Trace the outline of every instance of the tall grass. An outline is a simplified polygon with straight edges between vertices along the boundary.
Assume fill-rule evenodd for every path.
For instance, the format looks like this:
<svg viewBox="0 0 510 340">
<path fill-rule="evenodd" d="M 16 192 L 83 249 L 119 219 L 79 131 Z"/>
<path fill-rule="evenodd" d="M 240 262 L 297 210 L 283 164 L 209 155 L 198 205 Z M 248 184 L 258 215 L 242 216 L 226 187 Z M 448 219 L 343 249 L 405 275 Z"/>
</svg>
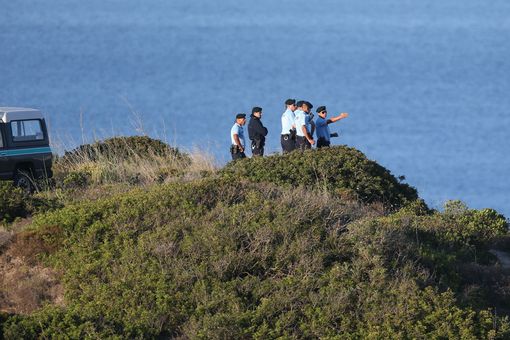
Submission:
<svg viewBox="0 0 510 340">
<path fill-rule="evenodd" d="M 56 182 L 65 187 L 81 187 L 91 185 L 99 185 L 121 183 L 143 185 L 179 180 L 192 180 L 215 172 L 217 168 L 214 158 L 203 151 L 196 149 L 189 153 L 182 153 L 178 149 L 173 148 L 162 142 L 145 137 L 117 137 L 85 145 L 68 152 L 62 157 L 57 158 L 54 166 Z"/>
</svg>

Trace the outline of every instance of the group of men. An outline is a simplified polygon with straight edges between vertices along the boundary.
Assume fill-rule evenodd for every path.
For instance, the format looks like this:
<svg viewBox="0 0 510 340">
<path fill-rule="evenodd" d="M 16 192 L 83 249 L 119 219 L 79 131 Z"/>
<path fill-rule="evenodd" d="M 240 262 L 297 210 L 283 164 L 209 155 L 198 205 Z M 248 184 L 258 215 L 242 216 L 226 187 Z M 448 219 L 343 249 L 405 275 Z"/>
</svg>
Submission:
<svg viewBox="0 0 510 340">
<path fill-rule="evenodd" d="M 312 112 L 313 105 L 307 101 L 297 101 L 294 99 L 289 99 L 285 101 L 286 109 L 281 118 L 282 127 L 281 136 L 281 144 L 283 153 L 287 153 L 297 149 L 303 150 L 309 149 L 314 145 L 320 148 L 329 146 L 331 137 L 338 137 L 338 133 L 331 133 L 328 125 L 348 117 L 348 113 L 343 113 L 328 119 L 327 116 L 327 108 L 323 106 L 318 107 L 316 111 L 318 115 L 317 120 L 313 120 L 314 116 Z M 258 107 L 253 107 L 248 127 L 248 134 L 251 141 L 252 156 L 263 156 L 264 152 L 265 141 L 268 131 L 263 125 L 261 121 L 262 113 L 262 108 Z M 231 146 L 230 150 L 233 160 L 244 158 L 246 157 L 245 150 L 246 146 L 243 127 L 246 123 L 246 114 L 240 113 L 236 115 L 236 120 L 231 130 Z M 315 133 L 317 141 L 313 138 Z"/>
</svg>

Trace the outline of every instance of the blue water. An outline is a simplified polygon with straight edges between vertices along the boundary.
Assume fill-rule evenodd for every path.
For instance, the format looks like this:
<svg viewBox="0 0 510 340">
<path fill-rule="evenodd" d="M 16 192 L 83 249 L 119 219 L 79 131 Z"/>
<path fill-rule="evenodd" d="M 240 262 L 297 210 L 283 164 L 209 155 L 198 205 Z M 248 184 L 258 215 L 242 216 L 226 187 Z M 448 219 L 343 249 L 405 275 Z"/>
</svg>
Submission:
<svg viewBox="0 0 510 340">
<path fill-rule="evenodd" d="M 404 175 L 430 205 L 438 208 L 446 199 L 461 199 L 474 208 L 493 207 L 509 216 L 510 166 L 509 148 L 510 106 L 510 0 L 452 0 L 372 0 L 358 1 L 324 0 L 317 2 L 301 0 L 217 1 L 195 0 L 77 0 L 23 1 L 0 0 L 0 105 L 37 107 L 48 113 L 55 148 L 72 147 L 86 140 L 120 134 L 135 134 L 142 131 L 188 149 L 196 147 L 213 153 L 221 163 L 228 160 L 229 132 L 235 112 L 250 110 L 255 105 L 264 107 L 264 122 L 270 131 L 267 149 L 279 152 L 279 120 L 287 97 L 308 99 L 316 106 L 327 105 L 330 112 L 347 111 L 351 116 L 331 127 L 342 134 L 335 142 L 356 147 L 398 175 Z"/>
</svg>

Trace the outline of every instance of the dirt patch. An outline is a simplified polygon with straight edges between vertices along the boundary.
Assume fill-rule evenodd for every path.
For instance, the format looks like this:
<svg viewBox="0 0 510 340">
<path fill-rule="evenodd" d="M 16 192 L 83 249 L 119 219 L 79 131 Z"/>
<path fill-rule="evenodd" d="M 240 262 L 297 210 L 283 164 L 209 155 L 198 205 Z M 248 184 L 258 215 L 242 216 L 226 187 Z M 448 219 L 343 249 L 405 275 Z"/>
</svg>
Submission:
<svg viewBox="0 0 510 340">
<path fill-rule="evenodd" d="M 19 314 L 25 314 L 30 313 L 39 308 L 46 303 L 63 305 L 63 288 L 60 282 L 60 274 L 53 269 L 43 266 L 39 259 L 41 255 L 47 254 L 53 250 L 53 244 L 45 242 L 43 238 L 33 232 L 22 231 L 17 233 L 5 230 L 0 232 L 0 312 Z"/>
</svg>

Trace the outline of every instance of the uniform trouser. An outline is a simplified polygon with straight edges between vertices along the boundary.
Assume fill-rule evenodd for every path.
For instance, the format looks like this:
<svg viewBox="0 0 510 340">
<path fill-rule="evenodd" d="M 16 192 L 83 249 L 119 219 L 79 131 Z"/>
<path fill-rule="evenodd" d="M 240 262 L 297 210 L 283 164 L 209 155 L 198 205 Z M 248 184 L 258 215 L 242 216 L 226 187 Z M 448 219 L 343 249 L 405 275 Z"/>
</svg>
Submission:
<svg viewBox="0 0 510 340">
<path fill-rule="evenodd" d="M 240 151 L 239 147 L 237 146 L 232 145 L 230 149 L 231 155 L 232 156 L 232 160 L 236 160 L 244 158 L 246 158 L 246 157 L 245 153 Z"/>
<path fill-rule="evenodd" d="M 283 152 L 283 153 L 287 153 L 292 151 L 295 150 L 296 146 L 295 140 L 292 138 L 290 134 L 285 134 L 287 135 L 281 135 L 281 144 Z"/>
<path fill-rule="evenodd" d="M 319 138 L 317 141 L 317 148 L 328 147 L 330 146 L 330 141 L 328 141 L 324 138 Z"/>
<path fill-rule="evenodd" d="M 296 148 L 297 148 L 303 151 L 303 150 L 307 149 L 311 149 L 311 145 L 305 137 L 297 136 L 296 139 Z"/>
<path fill-rule="evenodd" d="M 251 145 L 252 155 L 255 157 L 264 155 L 264 144 L 259 143 L 261 142 L 252 141 Z"/>
</svg>

